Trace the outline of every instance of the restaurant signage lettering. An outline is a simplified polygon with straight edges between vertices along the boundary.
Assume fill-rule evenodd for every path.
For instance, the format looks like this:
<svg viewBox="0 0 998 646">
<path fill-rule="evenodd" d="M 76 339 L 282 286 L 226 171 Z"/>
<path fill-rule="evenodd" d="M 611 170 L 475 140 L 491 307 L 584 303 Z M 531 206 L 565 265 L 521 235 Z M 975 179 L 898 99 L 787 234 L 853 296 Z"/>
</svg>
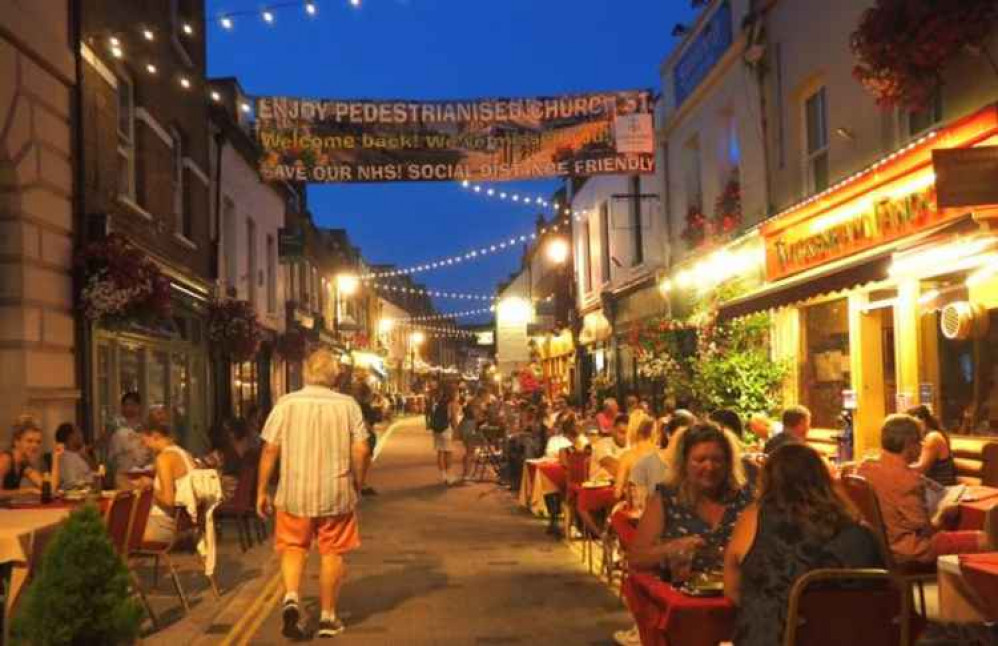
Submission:
<svg viewBox="0 0 998 646">
<path fill-rule="evenodd" d="M 998 204 L 998 146 L 982 146 L 978 147 L 946 149 L 935 149 L 932 154 L 938 197 L 939 208 L 976 206 Z"/>
<path fill-rule="evenodd" d="M 728 2 L 724 1 L 683 52 L 674 68 L 673 75 L 674 81 L 675 107 L 679 107 L 706 77 L 729 48 L 733 41 L 731 8 Z"/>
<path fill-rule="evenodd" d="M 861 210 L 827 227 L 816 231 L 812 230 L 814 219 L 807 220 L 779 230 L 774 234 L 763 233 L 766 239 L 766 280 L 773 281 L 833 260 L 847 256 L 908 235 L 942 220 L 945 212 L 935 209 L 935 187 L 930 187 L 897 199 L 886 199 L 875 202 L 871 208 Z"/>
<path fill-rule="evenodd" d="M 615 174 L 649 174 L 655 171 L 651 91 L 637 90 L 537 98 L 446 101 L 315 100 L 280 97 L 260 97 L 256 103 L 256 133 L 263 152 L 259 169 L 264 180 L 327 183 L 423 181 L 495 181 L 551 177 Z"/>
</svg>

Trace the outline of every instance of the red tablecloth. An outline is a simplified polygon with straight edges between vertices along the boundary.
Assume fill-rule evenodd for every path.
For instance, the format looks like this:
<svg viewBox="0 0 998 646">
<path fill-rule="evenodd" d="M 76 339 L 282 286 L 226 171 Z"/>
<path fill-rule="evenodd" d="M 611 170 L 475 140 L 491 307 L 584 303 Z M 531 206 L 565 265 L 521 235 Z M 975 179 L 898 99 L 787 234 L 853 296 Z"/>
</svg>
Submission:
<svg viewBox="0 0 998 646">
<path fill-rule="evenodd" d="M 591 512 L 606 508 L 611 506 L 616 502 L 616 498 L 613 485 L 609 484 L 601 487 L 588 487 L 584 486 L 579 488 L 577 496 L 576 505 L 578 509 Z"/>
<path fill-rule="evenodd" d="M 649 574 L 632 574 L 624 581 L 624 593 L 639 629 L 643 646 L 714 646 L 723 641 L 731 641 L 734 632 L 735 608 L 731 601 L 724 597 L 692 597 L 675 590 L 672 586 Z"/>
<path fill-rule="evenodd" d="M 536 468 L 555 485 L 564 494 L 567 480 L 567 472 L 564 466 L 556 462 L 541 462 L 536 464 Z"/>
<path fill-rule="evenodd" d="M 964 580 L 973 591 L 981 604 L 980 609 L 988 621 L 998 621 L 998 553 L 986 553 L 984 554 L 969 554 L 960 556 L 960 569 Z"/>
<path fill-rule="evenodd" d="M 998 488 L 982 486 L 968 487 L 968 493 L 974 500 L 960 503 L 959 525 L 958 530 L 983 530 L 985 512 L 998 503 Z"/>
</svg>

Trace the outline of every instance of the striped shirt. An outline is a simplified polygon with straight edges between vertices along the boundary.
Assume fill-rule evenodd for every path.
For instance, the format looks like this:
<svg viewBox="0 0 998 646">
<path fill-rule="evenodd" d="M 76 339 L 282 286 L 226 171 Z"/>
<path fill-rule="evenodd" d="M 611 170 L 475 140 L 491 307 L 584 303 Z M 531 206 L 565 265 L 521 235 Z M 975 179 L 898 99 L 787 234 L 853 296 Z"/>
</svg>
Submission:
<svg viewBox="0 0 998 646">
<path fill-rule="evenodd" d="M 263 440 L 280 448 L 280 478 L 274 506 L 292 515 L 314 518 L 344 514 L 353 510 L 358 500 L 351 474 L 351 447 L 353 443 L 367 441 L 368 433 L 359 405 L 354 399 L 321 386 L 307 386 L 300 390 L 282 397 L 267 419 L 262 434 Z"/>
</svg>

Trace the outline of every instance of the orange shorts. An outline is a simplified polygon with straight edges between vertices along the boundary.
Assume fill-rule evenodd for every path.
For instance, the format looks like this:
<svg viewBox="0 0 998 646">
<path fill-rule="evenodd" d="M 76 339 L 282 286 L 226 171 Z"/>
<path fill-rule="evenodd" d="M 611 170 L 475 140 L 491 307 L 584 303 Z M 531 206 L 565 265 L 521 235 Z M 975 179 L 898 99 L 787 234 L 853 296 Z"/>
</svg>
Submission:
<svg viewBox="0 0 998 646">
<path fill-rule="evenodd" d="M 293 515 L 282 510 L 277 510 L 275 526 L 275 551 L 296 550 L 307 552 L 314 536 L 317 540 L 319 553 L 323 555 L 347 553 L 359 547 L 360 540 L 356 515 L 353 511 L 343 515 L 312 518 Z"/>
</svg>

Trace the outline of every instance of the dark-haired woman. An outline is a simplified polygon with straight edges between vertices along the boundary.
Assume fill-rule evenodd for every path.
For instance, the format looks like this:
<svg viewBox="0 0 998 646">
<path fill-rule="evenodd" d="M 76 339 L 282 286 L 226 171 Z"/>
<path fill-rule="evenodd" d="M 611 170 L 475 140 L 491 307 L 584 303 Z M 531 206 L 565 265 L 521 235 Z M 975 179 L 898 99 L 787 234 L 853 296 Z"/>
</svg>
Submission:
<svg viewBox="0 0 998 646">
<path fill-rule="evenodd" d="M 923 428 L 923 442 L 919 459 L 911 467 L 920 472 L 928 478 L 944 486 L 952 486 L 958 484 L 956 464 L 952 452 L 948 435 L 942 429 L 937 419 L 925 405 L 920 405 L 909 409 L 905 412 L 920 421 Z"/>
<path fill-rule="evenodd" d="M 775 451 L 766 461 L 762 472 L 759 501 L 745 510 L 735 526 L 733 537 L 725 555 L 725 594 L 738 605 L 735 644 L 767 646 L 782 643 L 789 593 L 797 579 L 811 570 L 822 568 L 855 568 L 882 567 L 882 561 L 876 540 L 870 531 L 859 524 L 857 514 L 849 502 L 837 493 L 823 460 L 815 450 L 805 445 L 788 443 Z"/>
<path fill-rule="evenodd" d="M 677 449 L 671 457 L 666 480 L 648 499 L 629 558 L 631 564 L 640 568 L 656 567 L 675 560 L 684 561 L 691 567 L 690 573 L 719 571 L 723 563 L 723 555 L 738 516 L 751 500 L 751 493 L 745 484 L 739 448 L 731 436 L 712 423 L 700 423 L 689 428 L 676 439 Z M 669 572 L 675 581 L 679 572 Z"/>
</svg>

